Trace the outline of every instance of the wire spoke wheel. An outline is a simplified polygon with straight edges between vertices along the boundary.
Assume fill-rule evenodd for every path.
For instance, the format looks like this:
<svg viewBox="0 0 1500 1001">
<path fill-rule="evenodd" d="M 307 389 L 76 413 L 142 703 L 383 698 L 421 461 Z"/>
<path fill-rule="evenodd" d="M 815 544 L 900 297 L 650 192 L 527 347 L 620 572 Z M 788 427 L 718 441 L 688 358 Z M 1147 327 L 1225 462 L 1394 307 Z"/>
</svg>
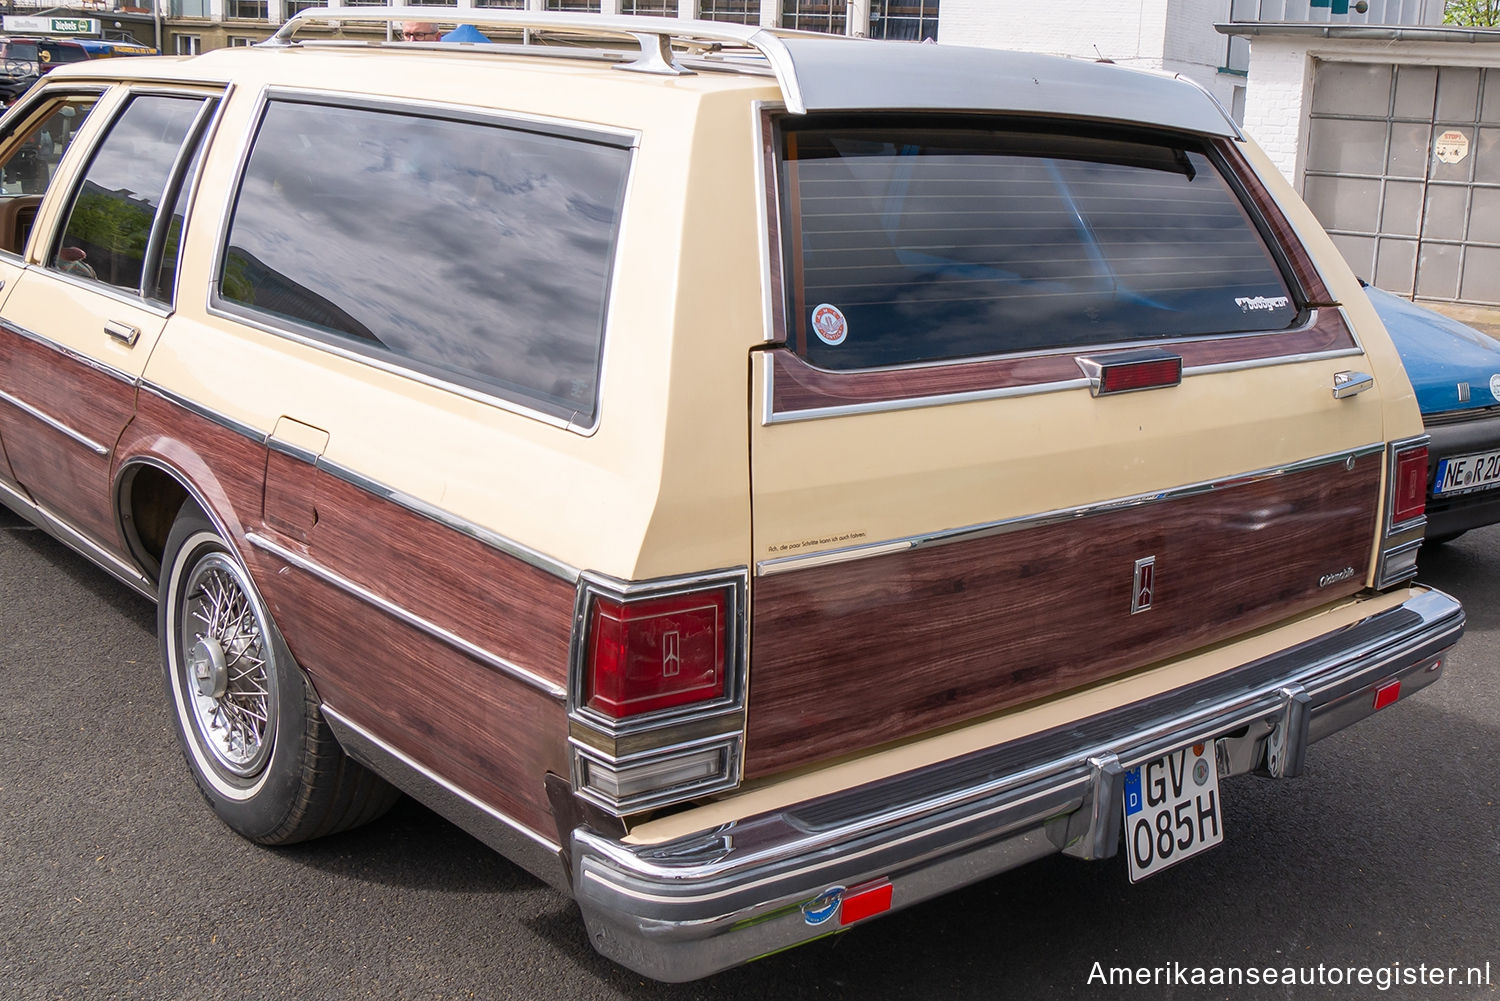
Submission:
<svg viewBox="0 0 1500 1001">
<path fill-rule="evenodd" d="M 218 768 L 239 779 L 252 779 L 265 769 L 273 750 L 279 702 L 265 618 L 241 567 L 221 552 L 210 552 L 195 563 L 185 579 L 176 631 L 182 676 L 179 682 L 199 738 Z"/>
</svg>

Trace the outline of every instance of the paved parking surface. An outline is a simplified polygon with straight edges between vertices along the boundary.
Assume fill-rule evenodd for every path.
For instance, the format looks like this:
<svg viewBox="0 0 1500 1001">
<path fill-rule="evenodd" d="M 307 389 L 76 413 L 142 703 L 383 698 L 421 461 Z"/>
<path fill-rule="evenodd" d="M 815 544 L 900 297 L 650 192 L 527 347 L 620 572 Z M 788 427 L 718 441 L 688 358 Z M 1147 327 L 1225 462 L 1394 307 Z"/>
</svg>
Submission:
<svg viewBox="0 0 1500 1001">
<path fill-rule="evenodd" d="M 1284 784 L 1239 778 L 1224 785 L 1227 842 L 1201 857 L 1132 887 L 1122 859 L 1097 864 L 1051 859 L 828 940 L 692 985 L 649 984 L 593 954 L 571 903 L 440 819 L 408 801 L 369 828 L 307 846 L 269 851 L 231 836 L 197 797 L 173 739 L 158 674 L 153 607 L 15 517 L 0 513 L 0 999 L 172 999 L 801 998 L 1493 998 L 1500 986 L 1108 987 L 1090 975 L 1114 967 L 1276 967 L 1375 968 L 1491 966 L 1491 984 L 1500 985 L 1500 698 L 1500 529 L 1485 530 L 1423 555 L 1423 578 L 1464 598 L 1471 625 L 1441 684 L 1311 749 L 1307 776 Z"/>
</svg>

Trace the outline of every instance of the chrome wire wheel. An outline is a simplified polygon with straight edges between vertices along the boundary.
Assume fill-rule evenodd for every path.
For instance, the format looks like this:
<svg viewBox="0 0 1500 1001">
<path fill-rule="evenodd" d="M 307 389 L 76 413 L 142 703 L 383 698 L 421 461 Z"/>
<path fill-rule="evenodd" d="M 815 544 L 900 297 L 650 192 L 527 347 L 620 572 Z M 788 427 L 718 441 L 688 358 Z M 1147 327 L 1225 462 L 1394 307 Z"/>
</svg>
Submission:
<svg viewBox="0 0 1500 1001">
<path fill-rule="evenodd" d="M 180 700 L 194 724 L 199 744 L 211 755 L 213 765 L 233 779 L 252 780 L 266 769 L 274 748 L 279 700 L 266 616 L 242 568 L 223 551 L 211 551 L 193 563 L 183 582 L 181 602 L 175 618 Z"/>
</svg>

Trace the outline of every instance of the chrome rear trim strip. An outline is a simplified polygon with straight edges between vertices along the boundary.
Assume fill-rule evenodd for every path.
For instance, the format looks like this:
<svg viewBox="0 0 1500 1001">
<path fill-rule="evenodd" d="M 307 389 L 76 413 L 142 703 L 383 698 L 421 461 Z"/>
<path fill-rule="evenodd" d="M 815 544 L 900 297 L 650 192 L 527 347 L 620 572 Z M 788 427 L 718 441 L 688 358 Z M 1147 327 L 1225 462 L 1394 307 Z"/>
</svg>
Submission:
<svg viewBox="0 0 1500 1001">
<path fill-rule="evenodd" d="M 1337 452 L 1233 476 L 1185 485 L 1157 492 L 1128 496 L 1085 505 L 896 539 L 881 540 L 856 546 L 764 560 L 756 563 L 756 576 L 764 576 L 794 570 L 870 558 L 895 552 L 992 536 L 1184 498 L 1348 461 L 1384 451 L 1386 444 L 1376 442 Z"/>
<path fill-rule="evenodd" d="M 559 890 L 567 891 L 566 876 L 559 858 L 560 846 L 434 772 L 349 719 L 337 710 L 325 704 L 320 709 L 346 752 L 401 790 L 434 810 Z"/>
<path fill-rule="evenodd" d="M 4 391 L 0 391 L 0 399 L 8 403 L 101 457 L 109 455 L 109 448 L 97 442 L 56 418 Z"/>
<path fill-rule="evenodd" d="M 252 545 L 332 585 L 500 672 L 559 701 L 563 701 L 567 695 L 566 689 L 481 647 L 474 643 L 390 601 L 314 561 L 287 548 L 257 532 L 250 532 L 245 536 Z"/>
</svg>

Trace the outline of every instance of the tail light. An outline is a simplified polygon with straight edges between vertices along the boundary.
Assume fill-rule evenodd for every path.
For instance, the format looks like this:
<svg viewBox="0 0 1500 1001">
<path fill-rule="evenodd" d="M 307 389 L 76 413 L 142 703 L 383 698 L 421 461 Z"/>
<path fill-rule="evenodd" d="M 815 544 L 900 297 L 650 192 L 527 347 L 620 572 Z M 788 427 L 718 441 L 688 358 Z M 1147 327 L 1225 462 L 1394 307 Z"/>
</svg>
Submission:
<svg viewBox="0 0 1500 1001">
<path fill-rule="evenodd" d="M 1424 516 L 1428 474 L 1428 449 L 1425 443 L 1417 446 L 1405 448 L 1395 454 L 1393 479 L 1394 483 L 1390 520 L 1393 525 L 1400 525 Z"/>
<path fill-rule="evenodd" d="M 632 602 L 601 596 L 593 600 L 588 627 L 589 644 L 584 672 L 585 706 L 616 720 L 695 703 L 720 699 L 726 696 L 727 622 L 732 601 L 730 588 L 718 588 Z"/>
<path fill-rule="evenodd" d="M 745 601 L 749 574 L 741 571 L 630 583 L 586 573 L 580 581 L 575 615 L 568 703 L 573 786 L 577 794 L 620 815 L 669 804 L 737 786 L 744 725 Z"/>
<path fill-rule="evenodd" d="M 1426 524 L 1425 513 L 1429 464 L 1428 439 L 1426 435 L 1391 443 L 1388 450 L 1388 485 L 1378 574 L 1375 582 L 1377 587 L 1384 588 L 1408 579 L 1417 573 L 1416 561 Z"/>
</svg>

